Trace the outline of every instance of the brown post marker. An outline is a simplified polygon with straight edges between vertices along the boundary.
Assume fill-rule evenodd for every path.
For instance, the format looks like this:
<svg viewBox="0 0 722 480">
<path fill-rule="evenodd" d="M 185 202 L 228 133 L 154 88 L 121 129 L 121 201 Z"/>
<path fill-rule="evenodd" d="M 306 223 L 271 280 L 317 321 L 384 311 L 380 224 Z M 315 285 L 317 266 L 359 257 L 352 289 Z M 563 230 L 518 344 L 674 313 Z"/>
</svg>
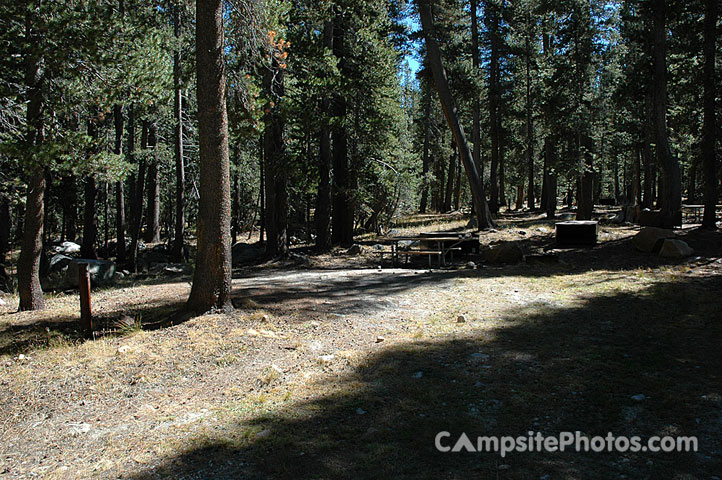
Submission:
<svg viewBox="0 0 722 480">
<path fill-rule="evenodd" d="M 83 335 L 87 338 L 91 338 L 93 332 L 91 306 L 89 265 L 86 263 L 78 263 L 78 271 L 81 315 L 80 320 L 80 324 Z"/>
</svg>

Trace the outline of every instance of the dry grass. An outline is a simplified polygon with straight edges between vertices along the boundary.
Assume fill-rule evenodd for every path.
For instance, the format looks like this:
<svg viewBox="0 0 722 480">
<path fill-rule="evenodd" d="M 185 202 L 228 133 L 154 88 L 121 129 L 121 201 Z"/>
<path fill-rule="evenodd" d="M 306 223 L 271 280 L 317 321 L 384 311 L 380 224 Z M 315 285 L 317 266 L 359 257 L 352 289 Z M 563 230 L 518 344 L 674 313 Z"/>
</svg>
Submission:
<svg viewBox="0 0 722 480">
<path fill-rule="evenodd" d="M 171 328 L 103 336 L 93 341 L 81 341 L 74 331 L 77 315 L 75 295 L 52 296 L 47 311 L 14 313 L 13 298 L 0 314 L 0 475 L 12 478 L 371 478 L 381 476 L 400 478 L 543 478 L 708 478 L 722 466 L 718 346 L 721 337 L 718 310 L 720 267 L 713 263 L 663 265 L 614 242 L 632 233 L 624 228 L 607 230 L 609 247 L 569 254 L 566 262 L 556 266 L 515 266 L 431 272 L 408 270 L 278 270 L 250 272 L 233 282 L 239 308 L 233 314 L 201 316 Z M 433 450 L 433 435 L 439 430 L 519 434 L 531 429 L 551 433 L 569 429 L 606 434 L 605 427 L 618 433 L 648 435 L 665 431 L 699 436 L 703 451 L 698 455 L 518 455 L 503 460 L 493 455 L 442 456 Z M 182 305 L 190 289 L 187 281 L 178 281 L 94 292 L 95 313 L 105 318 L 140 312 L 147 323 Z M 547 241 L 551 233 L 530 233 L 546 225 L 533 217 L 527 224 L 502 226 L 494 235 L 526 241 L 530 248 Z M 347 257 L 331 255 L 312 259 L 336 267 Z M 629 398 L 643 392 L 649 400 L 637 404 Z M 466 323 L 455 322 L 459 314 L 466 315 Z"/>
</svg>

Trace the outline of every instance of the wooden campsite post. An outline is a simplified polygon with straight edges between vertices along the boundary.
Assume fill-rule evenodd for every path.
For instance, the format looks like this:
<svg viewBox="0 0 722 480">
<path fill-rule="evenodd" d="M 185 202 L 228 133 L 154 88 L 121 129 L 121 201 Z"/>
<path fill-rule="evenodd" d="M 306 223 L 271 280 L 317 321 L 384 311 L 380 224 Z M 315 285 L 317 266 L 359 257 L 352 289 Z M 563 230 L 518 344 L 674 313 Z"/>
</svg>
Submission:
<svg viewBox="0 0 722 480">
<path fill-rule="evenodd" d="M 80 324 L 83 335 L 87 338 L 91 338 L 93 333 L 90 289 L 90 284 L 89 265 L 86 263 L 78 263 L 78 276 L 79 282 L 80 304 L 81 315 L 80 320 Z"/>
</svg>

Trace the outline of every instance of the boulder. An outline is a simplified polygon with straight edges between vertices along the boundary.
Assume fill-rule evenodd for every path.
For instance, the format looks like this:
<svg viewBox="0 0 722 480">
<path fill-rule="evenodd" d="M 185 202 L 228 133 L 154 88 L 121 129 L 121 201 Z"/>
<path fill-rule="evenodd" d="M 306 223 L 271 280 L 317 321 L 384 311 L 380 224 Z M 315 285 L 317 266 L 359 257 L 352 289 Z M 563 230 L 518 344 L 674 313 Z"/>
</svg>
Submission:
<svg viewBox="0 0 722 480">
<path fill-rule="evenodd" d="M 54 253 L 68 255 L 75 254 L 79 253 L 81 248 L 79 244 L 69 241 L 65 241 L 56 246 L 52 249 Z"/>
<path fill-rule="evenodd" d="M 514 242 L 507 243 L 504 243 L 492 246 L 485 252 L 485 260 L 490 263 L 503 264 L 519 263 L 524 260 L 524 255 L 520 246 Z"/>
<path fill-rule="evenodd" d="M 355 244 L 353 245 L 347 249 L 346 253 L 349 255 L 358 255 L 362 253 L 363 253 L 363 248 L 360 244 Z"/>
<path fill-rule="evenodd" d="M 665 239 L 675 238 L 674 233 L 670 230 L 653 227 L 644 227 L 633 239 L 633 244 L 637 250 L 649 253 L 655 253 L 659 252 Z"/>
<path fill-rule="evenodd" d="M 53 255 L 49 261 L 47 272 L 48 275 L 59 273 L 63 273 L 64 274 L 70 264 L 73 262 L 74 258 L 63 254 L 58 253 L 58 254 Z"/>
<path fill-rule="evenodd" d="M 68 266 L 65 277 L 66 286 L 71 287 L 78 287 L 78 263 L 87 263 L 92 286 L 98 286 L 111 284 L 114 280 L 116 269 L 116 265 L 114 262 L 103 260 L 77 259 L 73 259 Z"/>
<path fill-rule="evenodd" d="M 691 256 L 695 251 L 684 241 L 677 239 L 665 239 L 662 244 L 659 254 L 661 257 L 670 258 L 681 258 Z"/>
</svg>

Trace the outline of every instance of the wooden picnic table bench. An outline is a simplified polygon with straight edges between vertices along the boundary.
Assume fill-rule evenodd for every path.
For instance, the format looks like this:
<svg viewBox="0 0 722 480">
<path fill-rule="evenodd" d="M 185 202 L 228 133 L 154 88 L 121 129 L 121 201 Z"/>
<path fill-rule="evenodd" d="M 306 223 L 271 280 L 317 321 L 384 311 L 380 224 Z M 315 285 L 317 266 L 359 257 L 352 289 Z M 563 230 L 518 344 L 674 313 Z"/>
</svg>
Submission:
<svg viewBox="0 0 722 480">
<path fill-rule="evenodd" d="M 470 240 L 472 236 L 468 234 L 426 234 L 411 236 L 382 237 L 378 240 L 391 245 L 391 253 L 394 264 L 399 264 L 399 255 L 405 255 L 407 263 L 411 255 L 426 255 L 429 259 L 429 266 L 432 267 L 432 257 L 436 256 L 439 260 L 439 267 L 446 265 L 446 255 L 449 254 L 453 263 L 453 252 L 463 250 L 458 245 L 462 242 Z M 431 243 L 435 244 L 435 248 L 428 248 L 400 250 L 398 244 L 403 241 L 411 241 L 423 243 Z M 382 258 L 384 253 L 390 253 L 381 251 Z M 452 245 L 446 246 L 447 243 Z"/>
<path fill-rule="evenodd" d="M 700 221 L 702 217 L 702 213 L 704 209 L 704 205 L 694 204 L 683 204 L 682 209 L 685 219 L 689 219 L 691 215 L 695 221 Z M 716 205 L 716 213 L 722 209 L 722 205 Z"/>
</svg>

